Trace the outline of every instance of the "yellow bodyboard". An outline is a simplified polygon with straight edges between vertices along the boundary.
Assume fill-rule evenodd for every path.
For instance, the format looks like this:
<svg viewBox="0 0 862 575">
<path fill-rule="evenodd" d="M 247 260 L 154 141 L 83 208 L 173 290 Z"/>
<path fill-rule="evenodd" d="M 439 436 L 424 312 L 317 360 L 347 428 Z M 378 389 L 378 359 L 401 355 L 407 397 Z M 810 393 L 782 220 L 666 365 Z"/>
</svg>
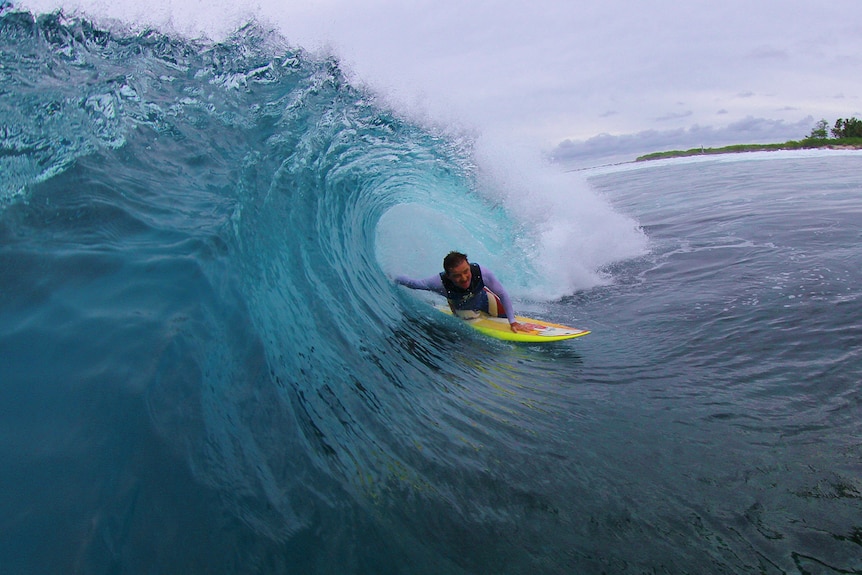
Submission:
<svg viewBox="0 0 862 575">
<path fill-rule="evenodd" d="M 507 318 L 492 317 L 483 312 L 476 312 L 476 317 L 470 318 L 462 318 L 469 326 L 484 334 L 497 339 L 509 341 L 540 343 L 570 339 L 587 335 L 590 331 L 521 316 L 516 316 L 516 320 L 531 331 L 525 332 L 512 332 Z M 448 306 L 434 306 L 441 312 L 452 315 L 451 311 Z"/>
</svg>

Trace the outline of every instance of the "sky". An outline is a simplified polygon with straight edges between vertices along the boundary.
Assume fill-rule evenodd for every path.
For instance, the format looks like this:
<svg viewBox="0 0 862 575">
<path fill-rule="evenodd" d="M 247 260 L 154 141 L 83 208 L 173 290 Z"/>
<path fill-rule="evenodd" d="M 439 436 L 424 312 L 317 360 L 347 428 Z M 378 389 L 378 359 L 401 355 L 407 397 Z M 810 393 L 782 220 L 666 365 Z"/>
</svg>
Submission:
<svg viewBox="0 0 862 575">
<path fill-rule="evenodd" d="M 292 45 L 337 55 L 353 81 L 367 85 L 401 110 L 504 142 L 526 146 L 570 164 L 632 159 L 640 154 L 664 150 L 746 143 L 769 143 L 804 138 L 821 118 L 833 124 L 836 118 L 862 117 L 862 1 L 834 0 L 820 4 L 809 0 L 674 0 L 586 2 L 582 0 L 261 0 L 241 5 L 235 0 L 22 0 L 15 4 L 41 13 L 62 7 L 67 15 L 82 13 L 218 40 L 251 18 L 277 29 Z"/>
</svg>

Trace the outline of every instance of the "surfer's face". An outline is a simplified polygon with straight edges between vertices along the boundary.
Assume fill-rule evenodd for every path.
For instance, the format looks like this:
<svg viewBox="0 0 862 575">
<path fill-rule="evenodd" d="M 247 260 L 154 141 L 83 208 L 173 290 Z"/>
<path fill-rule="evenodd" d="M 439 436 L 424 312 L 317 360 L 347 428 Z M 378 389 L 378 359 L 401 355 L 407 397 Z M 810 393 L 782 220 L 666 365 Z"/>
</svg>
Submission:
<svg viewBox="0 0 862 575">
<path fill-rule="evenodd" d="M 468 261 L 464 259 L 461 263 L 447 271 L 447 277 L 456 285 L 462 289 L 466 289 L 469 288 L 472 278 L 471 269 Z"/>
</svg>

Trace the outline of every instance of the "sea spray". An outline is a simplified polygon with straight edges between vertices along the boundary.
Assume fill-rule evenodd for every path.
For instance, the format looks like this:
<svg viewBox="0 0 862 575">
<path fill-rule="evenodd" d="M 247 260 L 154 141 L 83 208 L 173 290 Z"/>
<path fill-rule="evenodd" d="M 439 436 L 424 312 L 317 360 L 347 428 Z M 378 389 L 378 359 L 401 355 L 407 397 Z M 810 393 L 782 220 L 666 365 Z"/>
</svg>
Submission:
<svg viewBox="0 0 862 575">
<path fill-rule="evenodd" d="M 528 274 L 519 274 L 521 263 L 507 266 L 513 282 L 525 296 L 541 301 L 557 298 L 612 281 L 612 277 L 603 271 L 610 265 L 644 255 L 648 247 L 646 237 L 634 219 L 614 209 L 609 199 L 593 189 L 582 174 L 561 172 L 558 166 L 551 165 L 527 147 L 480 139 L 476 151 L 478 166 L 477 187 L 484 196 L 504 206 L 517 224 L 517 244 L 523 251 L 523 258 L 530 262 Z"/>
</svg>

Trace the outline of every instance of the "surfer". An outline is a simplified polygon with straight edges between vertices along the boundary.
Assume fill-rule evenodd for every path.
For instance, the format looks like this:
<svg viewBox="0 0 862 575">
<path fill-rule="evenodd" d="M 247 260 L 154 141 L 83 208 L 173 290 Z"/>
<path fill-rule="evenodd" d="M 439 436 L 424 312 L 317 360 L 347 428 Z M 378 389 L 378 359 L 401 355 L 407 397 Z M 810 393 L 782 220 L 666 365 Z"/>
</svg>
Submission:
<svg viewBox="0 0 862 575">
<path fill-rule="evenodd" d="M 396 283 L 410 288 L 437 292 L 446 298 L 452 311 L 456 315 L 467 318 L 479 311 L 483 311 L 493 317 L 503 317 L 508 319 L 512 332 L 525 332 L 530 331 L 516 321 L 513 306 L 505 289 L 490 270 L 468 261 L 466 254 L 452 251 L 443 260 L 444 271 L 428 278 L 414 279 L 404 276 L 395 277 Z"/>
</svg>

